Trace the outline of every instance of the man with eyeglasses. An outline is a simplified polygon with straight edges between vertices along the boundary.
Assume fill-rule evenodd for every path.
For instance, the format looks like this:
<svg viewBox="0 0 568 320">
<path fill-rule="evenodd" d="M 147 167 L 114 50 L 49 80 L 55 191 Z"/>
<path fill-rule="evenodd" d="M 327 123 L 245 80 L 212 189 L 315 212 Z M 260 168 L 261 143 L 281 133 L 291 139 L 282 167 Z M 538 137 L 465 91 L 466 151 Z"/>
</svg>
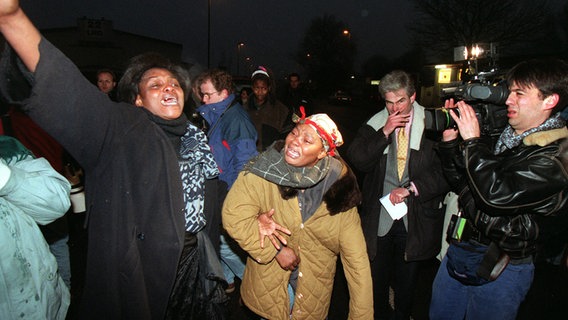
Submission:
<svg viewBox="0 0 568 320">
<path fill-rule="evenodd" d="M 440 250 L 444 215 L 442 202 L 449 189 L 442 172 L 441 162 L 434 149 L 435 142 L 426 138 L 424 130 L 424 108 L 416 102 L 416 92 L 413 78 L 405 71 L 392 71 L 380 80 L 379 91 L 385 102 L 386 108 L 375 115 L 359 129 L 347 152 L 347 157 L 355 168 L 365 174 L 362 188 L 363 198 L 361 210 L 361 219 L 371 265 L 374 291 L 375 319 L 409 319 L 412 308 L 414 292 L 421 261 L 435 257 Z M 394 315 L 389 303 L 389 286 L 394 290 Z M 387 209 L 393 206 L 404 209 L 395 211 Z"/>
<path fill-rule="evenodd" d="M 248 114 L 239 103 L 233 91 L 233 82 L 230 74 L 222 70 L 214 69 L 202 73 L 196 80 L 196 86 L 199 90 L 199 95 L 203 104 L 196 109 L 208 124 L 207 135 L 209 144 L 220 170 L 219 178 L 221 185 L 218 189 L 218 199 L 220 208 L 230 187 L 231 187 L 241 169 L 248 160 L 257 154 L 256 144 L 257 140 L 257 133 L 254 125 L 251 121 Z M 231 293 L 235 290 L 234 277 L 243 278 L 245 255 L 237 244 L 230 245 L 232 239 L 221 231 L 220 240 L 220 256 L 224 274 L 228 284 L 226 292 Z M 215 218 L 220 219 L 209 224 L 216 227 L 221 225 L 220 212 L 215 214 Z M 216 243 L 215 239 L 211 239 Z"/>
</svg>

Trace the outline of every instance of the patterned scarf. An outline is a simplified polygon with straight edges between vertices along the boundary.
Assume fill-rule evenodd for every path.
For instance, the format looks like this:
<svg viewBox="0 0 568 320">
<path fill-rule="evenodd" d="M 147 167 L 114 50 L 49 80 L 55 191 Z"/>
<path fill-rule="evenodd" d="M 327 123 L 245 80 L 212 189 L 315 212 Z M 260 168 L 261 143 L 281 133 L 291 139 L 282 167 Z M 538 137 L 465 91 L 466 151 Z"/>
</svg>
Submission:
<svg viewBox="0 0 568 320">
<path fill-rule="evenodd" d="M 195 126 L 191 124 L 183 113 L 180 118 L 173 120 L 165 120 L 154 115 L 144 109 L 152 121 L 162 128 L 178 153 L 179 166 L 184 194 L 185 211 L 186 231 L 196 233 L 202 229 L 206 225 L 206 221 L 204 213 L 204 187 L 205 179 L 211 179 L 216 177 L 219 173 L 218 167 L 209 148 L 205 134 Z"/>
<path fill-rule="evenodd" d="M 204 200 L 205 192 L 204 188 L 205 180 L 214 178 L 219 175 L 219 170 L 209 146 L 205 134 L 191 123 L 188 123 L 186 132 L 181 138 L 181 148 L 180 152 L 181 156 L 184 160 L 180 161 L 180 169 L 186 207 L 185 209 L 186 231 L 195 233 L 205 227 L 206 222 L 204 214 Z"/>
<path fill-rule="evenodd" d="M 539 126 L 528 130 L 519 135 L 516 134 L 513 128 L 509 124 L 501 134 L 495 146 L 494 153 L 496 155 L 502 153 L 508 149 L 512 149 L 520 145 L 525 137 L 531 134 L 536 132 L 545 131 L 561 128 L 566 126 L 566 122 L 560 117 L 560 113 L 558 113 L 554 116 L 549 118 Z"/>
<path fill-rule="evenodd" d="M 305 189 L 313 186 L 322 180 L 328 173 L 330 166 L 330 157 L 325 157 L 319 161 L 312 167 L 295 167 L 290 165 L 285 162 L 283 149 L 279 151 L 275 149 L 275 142 L 268 149 L 254 158 L 245 166 L 245 170 L 252 172 L 252 173 L 278 185 L 283 186 L 301 189 Z"/>
</svg>

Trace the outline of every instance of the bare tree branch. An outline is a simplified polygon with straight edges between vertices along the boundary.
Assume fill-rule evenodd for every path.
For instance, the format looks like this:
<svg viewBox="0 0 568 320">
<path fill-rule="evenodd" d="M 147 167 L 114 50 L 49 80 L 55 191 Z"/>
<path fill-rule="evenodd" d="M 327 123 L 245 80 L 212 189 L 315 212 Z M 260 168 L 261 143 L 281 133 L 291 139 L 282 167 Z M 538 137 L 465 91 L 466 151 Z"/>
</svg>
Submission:
<svg viewBox="0 0 568 320">
<path fill-rule="evenodd" d="M 516 0 L 413 0 L 418 13 L 418 18 L 408 27 L 414 35 L 415 41 L 431 53 L 432 57 L 449 57 L 453 52 L 453 48 L 459 46 L 470 46 L 476 43 L 499 43 L 501 47 L 532 41 L 542 38 L 547 29 L 547 24 L 549 1 Z"/>
</svg>

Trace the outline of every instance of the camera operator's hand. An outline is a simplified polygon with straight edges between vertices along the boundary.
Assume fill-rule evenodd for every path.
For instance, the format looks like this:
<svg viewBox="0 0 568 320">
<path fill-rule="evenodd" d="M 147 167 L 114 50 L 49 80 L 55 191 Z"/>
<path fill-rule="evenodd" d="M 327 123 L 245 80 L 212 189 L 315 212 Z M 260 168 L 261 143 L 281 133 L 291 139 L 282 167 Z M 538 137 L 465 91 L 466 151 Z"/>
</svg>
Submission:
<svg viewBox="0 0 568 320">
<path fill-rule="evenodd" d="M 459 132 L 461 136 L 464 140 L 480 137 L 480 132 L 479 123 L 477 117 L 473 108 L 462 100 L 456 104 L 458 108 L 460 113 L 459 117 L 450 109 L 450 114 L 456 123 L 458 127 Z"/>
<path fill-rule="evenodd" d="M 397 112 L 390 114 L 387 119 L 386 123 L 382 130 L 386 137 L 388 137 L 396 128 L 400 127 L 404 127 L 409 120 L 410 114 L 400 114 L 400 111 L 397 111 Z"/>
<path fill-rule="evenodd" d="M 459 131 L 455 128 L 448 128 L 442 132 L 442 141 L 447 141 L 456 140 L 459 135 Z M 454 98 L 450 98 L 445 101 L 444 108 L 446 109 L 450 109 L 455 108 Z"/>
</svg>

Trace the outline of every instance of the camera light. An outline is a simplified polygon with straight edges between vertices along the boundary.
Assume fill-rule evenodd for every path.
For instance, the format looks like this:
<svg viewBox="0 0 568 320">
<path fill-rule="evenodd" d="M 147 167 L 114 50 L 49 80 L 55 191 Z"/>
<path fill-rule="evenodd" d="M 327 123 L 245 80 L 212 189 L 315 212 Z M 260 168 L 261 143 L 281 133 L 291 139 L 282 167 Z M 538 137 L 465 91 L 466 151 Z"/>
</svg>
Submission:
<svg viewBox="0 0 568 320">
<path fill-rule="evenodd" d="M 472 45 L 471 52 L 471 57 L 474 58 L 478 58 L 483 55 L 484 51 L 484 49 L 478 45 L 477 44 L 473 46 Z"/>
</svg>

